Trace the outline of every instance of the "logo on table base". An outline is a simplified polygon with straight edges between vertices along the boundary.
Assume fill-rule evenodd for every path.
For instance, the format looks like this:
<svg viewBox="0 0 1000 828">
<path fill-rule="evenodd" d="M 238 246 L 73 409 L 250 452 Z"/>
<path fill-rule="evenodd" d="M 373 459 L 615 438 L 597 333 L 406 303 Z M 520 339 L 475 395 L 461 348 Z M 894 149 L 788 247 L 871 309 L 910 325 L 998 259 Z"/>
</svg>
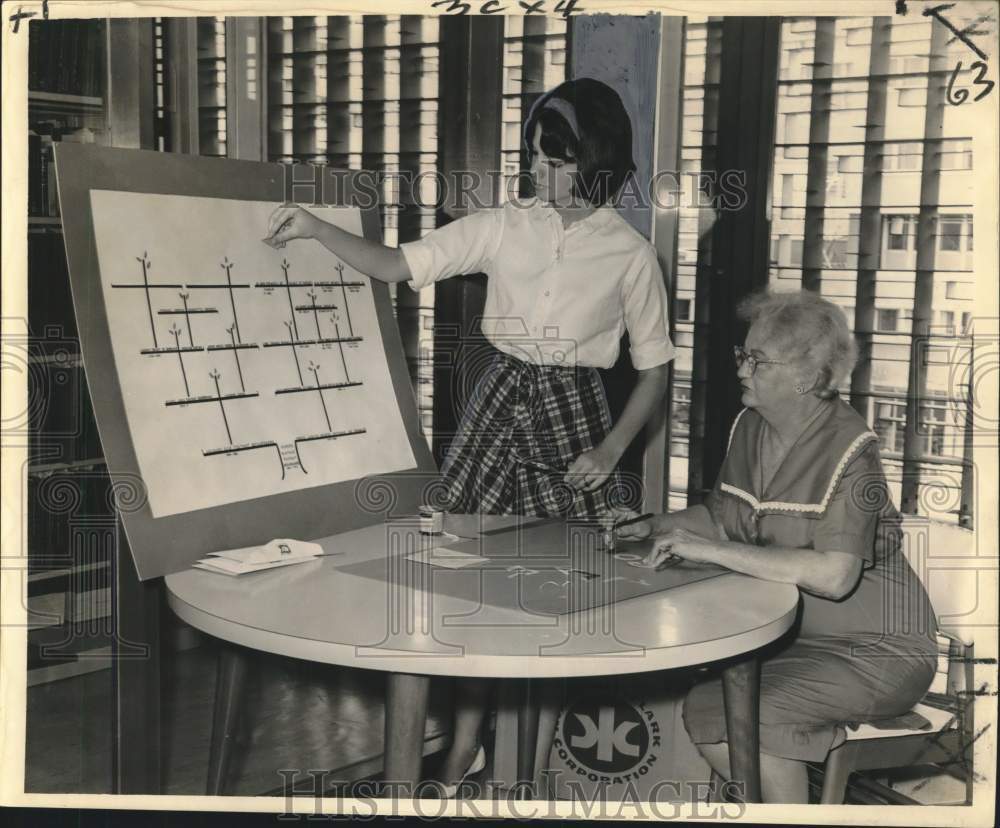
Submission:
<svg viewBox="0 0 1000 828">
<path fill-rule="evenodd" d="M 657 760 L 661 741 L 660 726 L 651 710 L 621 698 L 611 696 L 591 697 L 578 698 L 566 708 L 559 720 L 554 745 L 559 757 L 572 772 L 593 782 L 620 784 L 634 781 L 646 775 Z"/>
</svg>

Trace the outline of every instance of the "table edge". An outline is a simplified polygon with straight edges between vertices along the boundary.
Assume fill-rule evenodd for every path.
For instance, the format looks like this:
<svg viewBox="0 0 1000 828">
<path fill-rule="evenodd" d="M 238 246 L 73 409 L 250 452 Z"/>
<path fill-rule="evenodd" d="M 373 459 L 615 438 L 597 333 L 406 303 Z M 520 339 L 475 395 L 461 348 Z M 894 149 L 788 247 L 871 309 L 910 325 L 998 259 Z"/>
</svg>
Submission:
<svg viewBox="0 0 1000 828">
<path fill-rule="evenodd" d="M 729 636 L 698 643 L 622 652 L 589 655 L 576 652 L 569 654 L 508 655 L 498 654 L 427 654 L 303 638 L 251 627 L 219 617 L 191 605 L 167 589 L 168 605 L 182 620 L 200 631 L 229 643 L 272 654 L 320 663 L 390 672 L 485 678 L 565 678 L 640 673 L 702 665 L 754 651 L 779 638 L 793 625 L 798 612 L 798 590 L 789 585 L 795 591 L 796 599 L 785 613 L 761 626 Z"/>
</svg>

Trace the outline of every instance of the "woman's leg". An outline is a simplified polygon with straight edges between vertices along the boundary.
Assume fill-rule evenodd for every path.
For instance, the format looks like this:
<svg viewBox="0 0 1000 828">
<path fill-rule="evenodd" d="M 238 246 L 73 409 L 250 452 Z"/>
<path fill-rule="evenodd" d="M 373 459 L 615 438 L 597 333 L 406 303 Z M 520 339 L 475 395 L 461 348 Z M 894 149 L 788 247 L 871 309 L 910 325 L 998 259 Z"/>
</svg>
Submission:
<svg viewBox="0 0 1000 828">
<path fill-rule="evenodd" d="M 808 784 L 805 762 L 761 753 L 760 760 L 762 795 L 765 803 L 778 804 L 808 804 Z M 715 771 L 726 779 L 730 779 L 728 742 L 695 745 L 709 764 Z"/>
<path fill-rule="evenodd" d="M 440 781 L 446 784 L 455 784 L 467 770 L 474 759 L 481 740 L 481 725 L 487 706 L 491 682 L 485 679 L 464 679 L 456 679 L 455 698 L 455 716 L 453 740 L 439 773 Z"/>
<path fill-rule="evenodd" d="M 808 804 L 808 782 L 805 762 L 762 753 L 760 757 L 762 796 L 765 803 L 786 804 Z"/>
</svg>

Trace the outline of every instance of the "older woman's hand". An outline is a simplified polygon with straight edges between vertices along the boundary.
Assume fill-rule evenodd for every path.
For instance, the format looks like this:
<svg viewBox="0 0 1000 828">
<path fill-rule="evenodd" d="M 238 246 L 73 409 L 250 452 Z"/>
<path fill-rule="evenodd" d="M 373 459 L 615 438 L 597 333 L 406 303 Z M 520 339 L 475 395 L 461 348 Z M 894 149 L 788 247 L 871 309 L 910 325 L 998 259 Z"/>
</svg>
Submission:
<svg viewBox="0 0 1000 828">
<path fill-rule="evenodd" d="M 615 508 L 610 515 L 601 519 L 606 531 L 614 531 L 616 538 L 628 541 L 644 540 L 652 535 L 653 527 L 651 520 L 640 521 L 624 526 L 618 526 L 619 523 L 639 517 L 639 513 L 634 510 Z"/>
<path fill-rule="evenodd" d="M 653 548 L 642 563 L 651 568 L 656 568 L 673 558 L 679 558 L 699 563 L 716 563 L 714 555 L 719 541 L 706 538 L 684 529 L 678 528 L 656 538 Z"/>
</svg>

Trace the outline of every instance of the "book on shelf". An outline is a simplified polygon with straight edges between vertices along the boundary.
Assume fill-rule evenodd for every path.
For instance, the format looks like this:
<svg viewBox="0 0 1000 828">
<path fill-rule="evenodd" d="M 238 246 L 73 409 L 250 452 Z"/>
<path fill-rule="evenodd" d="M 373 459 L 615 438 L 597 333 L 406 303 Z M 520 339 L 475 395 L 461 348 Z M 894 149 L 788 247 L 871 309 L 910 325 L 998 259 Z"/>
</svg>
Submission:
<svg viewBox="0 0 1000 828">
<path fill-rule="evenodd" d="M 28 136 L 28 212 L 30 216 L 37 216 L 42 215 L 44 201 L 42 197 L 41 180 L 41 165 L 42 161 L 41 136 L 33 130 L 29 129 Z"/>
<path fill-rule="evenodd" d="M 36 348 L 45 353 L 50 353 L 58 347 L 77 350 L 79 346 L 72 346 L 78 336 L 71 291 L 65 249 L 61 236 L 50 234 L 28 233 L 28 315 L 29 333 Z"/>
<path fill-rule="evenodd" d="M 67 20 L 33 20 L 29 21 L 28 85 L 30 90 L 68 95 L 99 97 L 102 93 L 104 52 L 102 39 L 103 21 L 93 19 Z"/>
<path fill-rule="evenodd" d="M 29 132 L 29 215 L 35 217 L 60 217 L 54 159 L 54 144 L 58 142 L 87 143 L 96 143 L 97 133 L 87 126 L 73 127 L 49 119 L 35 122 Z"/>
</svg>

